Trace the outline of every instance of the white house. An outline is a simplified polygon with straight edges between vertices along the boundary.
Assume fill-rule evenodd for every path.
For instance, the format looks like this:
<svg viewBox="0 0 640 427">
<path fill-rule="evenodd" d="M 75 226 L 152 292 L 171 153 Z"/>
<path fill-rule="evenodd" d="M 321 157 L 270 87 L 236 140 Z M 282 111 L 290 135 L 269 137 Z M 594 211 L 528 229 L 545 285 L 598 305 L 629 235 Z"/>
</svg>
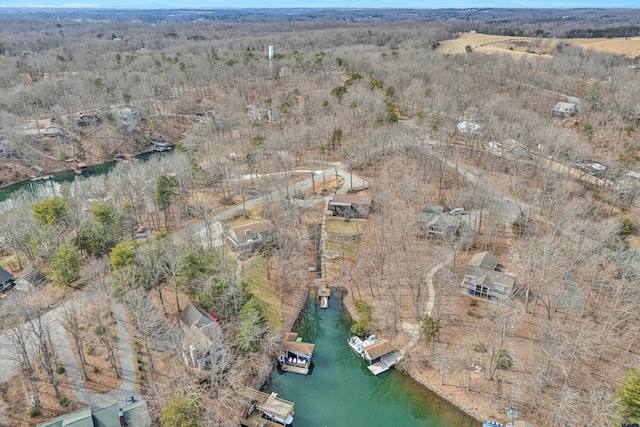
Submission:
<svg viewBox="0 0 640 427">
<path fill-rule="evenodd" d="M 567 117 L 575 115 L 577 111 L 576 104 L 572 103 L 564 102 L 559 102 L 553 107 L 552 114 L 553 116 L 562 117 Z"/>
</svg>

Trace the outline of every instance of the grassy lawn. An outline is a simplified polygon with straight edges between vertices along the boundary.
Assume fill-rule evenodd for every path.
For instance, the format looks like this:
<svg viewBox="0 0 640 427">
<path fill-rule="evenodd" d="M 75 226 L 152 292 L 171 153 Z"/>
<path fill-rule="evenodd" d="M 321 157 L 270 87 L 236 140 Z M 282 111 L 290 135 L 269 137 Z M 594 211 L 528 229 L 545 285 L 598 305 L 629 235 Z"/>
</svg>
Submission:
<svg viewBox="0 0 640 427">
<path fill-rule="evenodd" d="M 329 233 L 352 235 L 363 231 L 364 227 L 364 223 L 357 220 L 350 220 L 349 222 L 345 222 L 343 218 L 328 218 L 326 225 L 326 231 Z"/>
<path fill-rule="evenodd" d="M 261 216 L 263 206 L 259 205 L 246 209 L 248 218 L 243 218 L 242 211 L 238 213 L 238 218 L 229 221 L 225 221 L 224 224 L 225 228 L 231 228 L 247 224 L 263 219 Z"/>
<path fill-rule="evenodd" d="M 346 259 L 350 259 L 356 251 L 357 247 L 355 242 L 344 243 L 331 241 L 326 241 L 326 250 L 338 251 L 342 254 L 342 258 Z"/>
<path fill-rule="evenodd" d="M 248 290 L 262 303 L 265 316 L 273 329 L 280 327 L 282 319 L 281 305 L 279 300 L 273 291 L 267 277 L 267 261 L 262 257 L 255 257 L 247 262 L 245 266 L 245 277 L 247 282 Z"/>
</svg>

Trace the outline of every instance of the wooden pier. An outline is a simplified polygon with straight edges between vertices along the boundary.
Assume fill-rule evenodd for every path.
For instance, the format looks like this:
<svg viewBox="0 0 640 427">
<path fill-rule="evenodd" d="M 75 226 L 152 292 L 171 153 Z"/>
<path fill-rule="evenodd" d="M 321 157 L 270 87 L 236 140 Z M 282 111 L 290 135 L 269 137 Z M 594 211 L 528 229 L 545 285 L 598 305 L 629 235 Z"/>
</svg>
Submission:
<svg viewBox="0 0 640 427">
<path fill-rule="evenodd" d="M 318 282 L 317 289 L 318 297 L 320 301 L 320 307 L 324 309 L 328 308 L 328 303 L 330 295 L 330 289 L 328 288 L 325 280 L 320 279 Z"/>
</svg>

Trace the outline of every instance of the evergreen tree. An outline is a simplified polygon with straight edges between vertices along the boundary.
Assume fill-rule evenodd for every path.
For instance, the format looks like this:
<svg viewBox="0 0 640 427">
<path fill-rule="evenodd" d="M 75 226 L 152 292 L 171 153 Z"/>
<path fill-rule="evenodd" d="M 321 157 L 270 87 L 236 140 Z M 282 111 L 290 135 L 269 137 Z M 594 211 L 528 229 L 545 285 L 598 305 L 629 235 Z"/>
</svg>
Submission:
<svg viewBox="0 0 640 427">
<path fill-rule="evenodd" d="M 620 412 L 622 416 L 627 423 L 640 423 L 640 367 L 630 371 L 618 394 L 618 397 L 621 405 Z"/>
</svg>

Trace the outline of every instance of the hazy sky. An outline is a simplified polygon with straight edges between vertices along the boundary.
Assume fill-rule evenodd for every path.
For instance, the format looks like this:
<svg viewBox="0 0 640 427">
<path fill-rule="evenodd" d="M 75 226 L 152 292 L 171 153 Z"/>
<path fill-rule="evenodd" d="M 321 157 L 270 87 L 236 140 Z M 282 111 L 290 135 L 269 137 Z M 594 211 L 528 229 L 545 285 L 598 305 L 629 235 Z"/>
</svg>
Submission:
<svg viewBox="0 0 640 427">
<path fill-rule="evenodd" d="M 595 7 L 640 8 L 640 0 L 482 0 L 332 0 L 264 0 L 260 1 L 252 0 L 0 0 L 0 7 L 19 7 L 32 6 L 55 7 L 90 7 L 113 8 L 135 8 L 139 9 L 152 8 L 290 8 L 300 7 L 337 8 L 424 8 L 428 9 L 443 8 L 489 7 L 498 8 L 556 8 Z"/>
</svg>

